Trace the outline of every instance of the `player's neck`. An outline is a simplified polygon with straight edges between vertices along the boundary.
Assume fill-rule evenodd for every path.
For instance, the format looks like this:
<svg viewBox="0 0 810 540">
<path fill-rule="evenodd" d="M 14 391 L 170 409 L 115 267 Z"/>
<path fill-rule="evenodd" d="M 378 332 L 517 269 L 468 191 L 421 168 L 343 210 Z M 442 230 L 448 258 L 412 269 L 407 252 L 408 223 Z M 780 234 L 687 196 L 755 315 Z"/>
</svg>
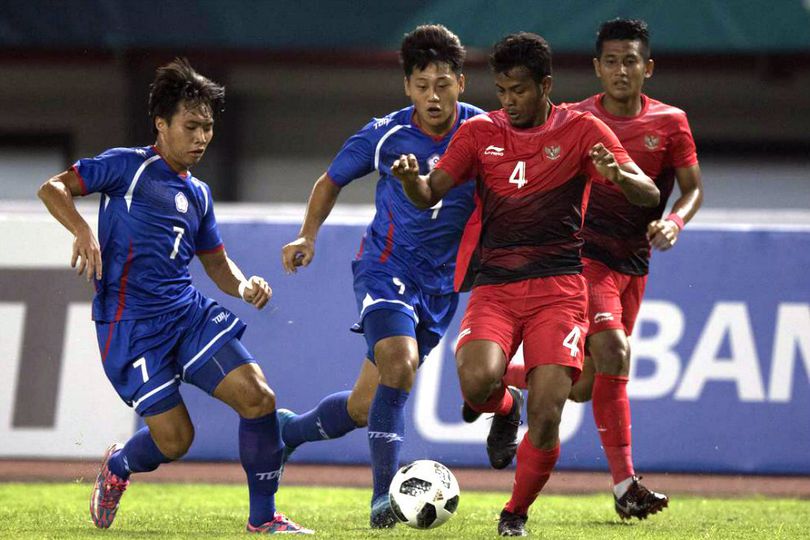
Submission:
<svg viewBox="0 0 810 540">
<path fill-rule="evenodd" d="M 421 131 L 433 137 L 438 138 L 443 137 L 452 130 L 457 120 L 458 114 L 458 106 L 457 104 L 453 106 L 453 112 L 446 122 L 437 126 L 432 126 L 421 120 L 418 114 L 414 110 L 413 121 Z"/>
<path fill-rule="evenodd" d="M 183 165 L 177 161 L 172 158 L 169 152 L 167 152 L 165 147 L 160 144 L 160 140 L 159 139 L 155 142 L 154 147 L 156 151 L 172 170 L 179 175 L 184 176 L 188 175 L 188 169 Z"/>
<path fill-rule="evenodd" d="M 605 93 L 601 98 L 602 105 L 607 112 L 614 116 L 627 117 L 633 117 L 638 115 L 642 111 L 643 105 L 642 99 L 640 94 L 631 97 L 626 100 L 618 100 Z"/>
<path fill-rule="evenodd" d="M 546 99 L 543 104 L 538 114 L 533 121 L 531 127 L 537 127 L 544 124 L 548 119 L 551 109 L 551 105 L 550 100 Z"/>
</svg>

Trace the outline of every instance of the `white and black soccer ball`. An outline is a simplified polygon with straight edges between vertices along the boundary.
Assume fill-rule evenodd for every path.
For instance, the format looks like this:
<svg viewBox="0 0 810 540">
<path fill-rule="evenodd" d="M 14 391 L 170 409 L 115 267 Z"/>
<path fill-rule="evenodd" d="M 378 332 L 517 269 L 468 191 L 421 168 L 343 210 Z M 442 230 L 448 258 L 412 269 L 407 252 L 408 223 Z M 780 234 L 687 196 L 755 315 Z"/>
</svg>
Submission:
<svg viewBox="0 0 810 540">
<path fill-rule="evenodd" d="M 459 488 L 457 480 L 449 469 L 440 463 L 429 460 L 418 460 L 399 469 L 392 480 L 389 490 L 389 496 L 392 509 L 400 522 L 417 529 L 428 529 L 437 527 L 443 524 L 456 512 L 459 501 Z"/>
</svg>

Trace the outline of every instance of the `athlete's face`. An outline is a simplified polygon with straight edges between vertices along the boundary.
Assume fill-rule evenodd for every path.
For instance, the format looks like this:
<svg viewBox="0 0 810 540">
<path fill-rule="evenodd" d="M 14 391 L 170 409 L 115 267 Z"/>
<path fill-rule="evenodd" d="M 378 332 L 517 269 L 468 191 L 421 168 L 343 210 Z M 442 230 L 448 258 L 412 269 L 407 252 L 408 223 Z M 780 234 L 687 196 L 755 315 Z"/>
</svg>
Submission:
<svg viewBox="0 0 810 540">
<path fill-rule="evenodd" d="M 495 85 L 498 98 L 511 124 L 519 128 L 528 128 L 542 124 L 545 120 L 548 107 L 548 100 L 552 85 L 552 76 L 545 76 L 539 84 L 533 79 L 529 70 L 522 66 L 510 69 L 509 71 L 495 74 Z"/>
<path fill-rule="evenodd" d="M 409 77 L 405 77 L 404 82 L 405 93 L 411 100 L 415 109 L 416 120 L 422 129 L 436 135 L 442 135 L 448 132 L 455 123 L 457 104 L 459 96 L 464 90 L 465 79 L 463 74 L 455 74 L 448 63 L 429 63 L 424 70 L 415 68 Z"/>
<path fill-rule="evenodd" d="M 636 99 L 640 96 L 645 79 L 652 75 L 654 64 L 652 59 L 645 60 L 643 54 L 643 46 L 640 40 L 608 40 L 603 43 L 601 57 L 592 59 L 597 77 L 601 80 L 605 94 L 618 101 L 625 101 Z"/>
<path fill-rule="evenodd" d="M 158 133 L 158 147 L 164 157 L 172 167 L 179 171 L 184 171 L 197 164 L 201 159 L 213 136 L 213 118 L 211 108 L 205 104 L 193 104 L 189 106 L 185 101 L 181 101 L 169 122 L 160 116 L 156 118 L 155 123 Z"/>
</svg>

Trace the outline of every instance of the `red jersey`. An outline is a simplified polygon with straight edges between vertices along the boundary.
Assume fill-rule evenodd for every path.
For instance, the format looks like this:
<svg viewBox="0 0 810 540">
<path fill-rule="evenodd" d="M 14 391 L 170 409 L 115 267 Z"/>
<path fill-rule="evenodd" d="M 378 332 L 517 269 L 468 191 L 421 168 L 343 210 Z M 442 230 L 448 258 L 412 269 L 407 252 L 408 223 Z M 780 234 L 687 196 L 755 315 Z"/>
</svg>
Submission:
<svg viewBox="0 0 810 540">
<path fill-rule="evenodd" d="M 630 204 L 616 185 L 604 179 L 595 179 L 585 222 L 583 256 L 600 261 L 613 270 L 632 275 L 647 275 L 649 266 L 650 244 L 647 235 L 647 227 L 650 222 L 661 218 L 673 189 L 675 180 L 675 168 L 685 168 L 697 164 L 696 148 L 685 112 L 679 109 L 642 95 L 642 110 L 635 117 L 621 117 L 610 114 L 602 105 L 603 94 L 598 94 L 578 103 L 565 104 L 560 107 L 591 113 L 606 123 L 617 136 L 635 163 L 654 181 L 660 192 L 660 202 L 657 207 L 645 208 Z"/>
<path fill-rule="evenodd" d="M 504 283 L 539 277 L 580 273 L 582 268 L 580 254 L 583 243 L 582 229 L 592 178 L 600 176 L 588 154 L 593 145 L 601 141 L 613 154 L 619 163 L 629 162 L 630 158 L 616 137 L 604 123 L 590 114 L 551 106 L 548 119 L 542 125 L 527 129 L 513 128 L 503 110 L 483 114 L 468 120 L 458 130 L 445 153 L 436 166 L 450 175 L 457 185 L 476 177 L 476 208 L 466 227 L 459 249 L 455 281 L 456 290 L 466 289 L 472 280 L 472 285 Z"/>
</svg>

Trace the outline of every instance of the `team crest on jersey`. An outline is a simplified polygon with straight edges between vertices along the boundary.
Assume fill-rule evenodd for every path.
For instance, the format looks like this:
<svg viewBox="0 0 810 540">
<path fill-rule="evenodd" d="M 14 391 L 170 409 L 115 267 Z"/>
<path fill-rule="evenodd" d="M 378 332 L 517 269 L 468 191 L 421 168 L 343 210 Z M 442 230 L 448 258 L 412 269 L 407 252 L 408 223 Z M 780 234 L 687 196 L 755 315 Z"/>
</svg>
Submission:
<svg viewBox="0 0 810 540">
<path fill-rule="evenodd" d="M 438 163 L 441 157 L 437 154 L 433 154 L 427 159 L 427 163 L 429 171 L 433 171 L 433 170 Z"/>
<path fill-rule="evenodd" d="M 555 160 L 559 158 L 561 154 L 561 149 L 560 145 L 548 145 L 550 146 L 545 146 L 543 150 L 545 155 L 547 159 L 551 160 Z"/>
<path fill-rule="evenodd" d="M 658 148 L 660 140 L 658 136 L 650 134 L 646 134 L 644 138 L 645 145 L 648 150 L 654 150 Z"/>
<path fill-rule="evenodd" d="M 178 192 L 175 197 L 175 203 L 177 211 L 184 214 L 188 211 L 188 201 L 186 197 L 182 192 Z"/>
</svg>

